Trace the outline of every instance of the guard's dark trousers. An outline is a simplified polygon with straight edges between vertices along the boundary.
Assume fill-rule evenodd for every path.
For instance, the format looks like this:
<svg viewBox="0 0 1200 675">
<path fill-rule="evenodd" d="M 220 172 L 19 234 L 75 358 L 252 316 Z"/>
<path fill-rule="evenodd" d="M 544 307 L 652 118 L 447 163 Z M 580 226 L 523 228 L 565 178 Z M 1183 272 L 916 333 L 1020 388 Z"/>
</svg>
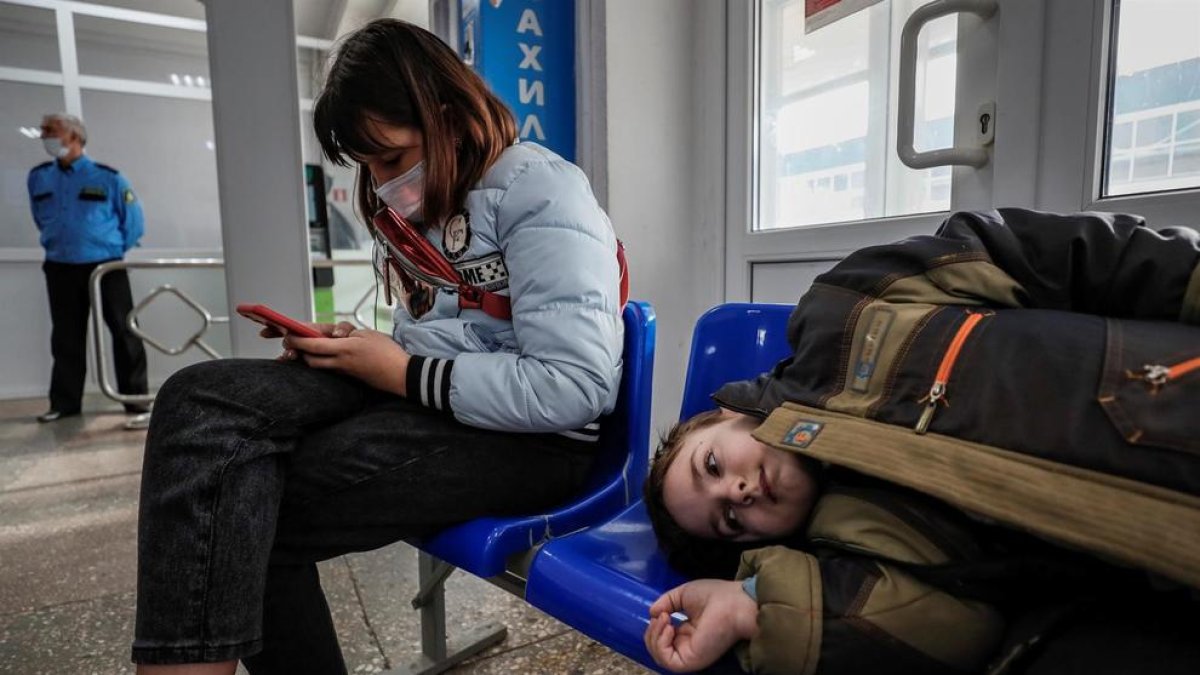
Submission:
<svg viewBox="0 0 1200 675">
<path fill-rule="evenodd" d="M 90 310 L 89 281 L 92 271 L 101 263 L 73 264 L 45 261 L 43 267 L 47 283 L 52 323 L 51 346 L 53 365 L 49 397 L 51 409 L 70 414 L 80 411 L 86 374 L 86 330 Z M 147 358 L 142 342 L 127 329 L 125 320 L 133 305 L 129 281 L 125 270 L 116 270 L 105 275 L 101 282 L 101 303 L 103 317 L 112 337 L 114 362 L 119 392 L 123 394 L 143 394 L 147 392 Z"/>
</svg>

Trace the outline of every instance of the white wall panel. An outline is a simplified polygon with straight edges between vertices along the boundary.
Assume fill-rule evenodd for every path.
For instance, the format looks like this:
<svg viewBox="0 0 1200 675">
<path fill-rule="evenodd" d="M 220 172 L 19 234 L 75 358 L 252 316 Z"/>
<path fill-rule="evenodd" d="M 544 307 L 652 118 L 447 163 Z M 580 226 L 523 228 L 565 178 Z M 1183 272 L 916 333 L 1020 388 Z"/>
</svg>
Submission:
<svg viewBox="0 0 1200 675">
<path fill-rule="evenodd" d="M 49 160 L 39 139 L 31 139 L 19 132 L 20 127 L 37 128 L 44 114 L 61 111 L 63 104 L 62 87 L 0 81 L 0 249 L 28 247 L 40 250 L 38 232 L 31 214 L 27 185 L 28 171 L 35 166 Z"/>
<path fill-rule="evenodd" d="M 655 373 L 655 429 L 675 418 L 670 409 L 677 408 L 684 372 L 679 355 L 687 350 L 684 329 L 691 304 L 687 299 L 691 270 L 688 264 L 689 222 L 688 128 L 691 120 L 689 79 L 690 13 L 684 0 L 649 2 L 611 2 L 607 3 L 608 189 L 608 211 L 615 228 L 628 247 L 632 297 L 651 301 L 657 313 L 658 325 Z"/>
<path fill-rule="evenodd" d="M 88 154 L 95 160 L 115 167 L 127 177 L 141 200 L 146 219 L 146 233 L 141 243 L 145 253 L 165 249 L 217 252 L 221 250 L 220 217 L 212 116 L 210 102 L 123 94 L 85 90 L 82 94 L 83 109 L 89 132 Z"/>
<path fill-rule="evenodd" d="M 0 66 L 58 71 L 60 67 L 55 11 L 4 3 L 0 2 Z"/>
<path fill-rule="evenodd" d="M 751 302 L 794 304 L 808 289 L 816 277 L 833 267 L 837 261 L 832 260 L 771 263 L 752 263 L 752 273 Z"/>
<path fill-rule="evenodd" d="M 205 33 L 196 31 L 134 24 L 101 17 L 79 16 L 74 19 L 77 55 L 81 74 L 144 80 L 166 84 L 171 83 L 170 74 L 209 77 L 209 69 Z"/>
</svg>

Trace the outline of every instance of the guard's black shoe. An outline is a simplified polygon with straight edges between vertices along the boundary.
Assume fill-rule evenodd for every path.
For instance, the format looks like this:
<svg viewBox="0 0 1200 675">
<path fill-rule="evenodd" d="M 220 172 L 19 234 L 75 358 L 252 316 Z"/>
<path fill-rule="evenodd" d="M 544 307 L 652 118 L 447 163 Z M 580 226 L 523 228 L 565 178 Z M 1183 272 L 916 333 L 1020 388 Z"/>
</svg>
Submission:
<svg viewBox="0 0 1200 675">
<path fill-rule="evenodd" d="M 36 418 L 39 423 L 47 423 L 56 421 L 62 418 L 79 415 L 79 411 L 67 412 L 55 410 L 52 409 L 40 415 Z"/>
<path fill-rule="evenodd" d="M 151 409 L 149 405 L 143 404 L 125 404 L 124 407 L 126 413 L 132 415 L 142 414 L 150 412 Z"/>
</svg>

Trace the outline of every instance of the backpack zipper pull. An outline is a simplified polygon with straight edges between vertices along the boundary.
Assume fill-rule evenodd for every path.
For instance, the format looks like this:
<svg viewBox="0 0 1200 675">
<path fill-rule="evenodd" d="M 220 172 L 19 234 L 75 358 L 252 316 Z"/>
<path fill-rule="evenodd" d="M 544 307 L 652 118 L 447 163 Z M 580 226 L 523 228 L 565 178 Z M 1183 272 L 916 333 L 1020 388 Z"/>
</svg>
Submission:
<svg viewBox="0 0 1200 675">
<path fill-rule="evenodd" d="M 921 415 L 915 428 L 916 433 L 921 434 L 926 433 L 933 416 L 939 403 L 948 404 L 944 397 L 945 395 L 945 383 L 939 381 L 934 383 L 928 395 L 921 400 L 925 402 L 925 407 Z"/>
<path fill-rule="evenodd" d="M 959 327 L 944 355 L 938 369 L 932 386 L 928 394 L 920 399 L 917 403 L 925 403 L 925 408 L 922 412 L 914 429 L 917 434 L 922 434 L 926 433 L 939 404 L 950 406 L 946 397 L 946 388 L 954 367 L 967 338 L 979 323 L 987 314 L 980 312 L 973 312 L 968 310 L 966 318 Z"/>
<path fill-rule="evenodd" d="M 1171 366 L 1164 366 L 1160 364 L 1144 364 L 1141 372 L 1126 370 L 1126 376 L 1130 379 L 1145 381 L 1150 387 L 1152 395 L 1156 393 L 1171 380 L 1176 379 L 1195 370 L 1200 369 L 1200 356 Z"/>
</svg>

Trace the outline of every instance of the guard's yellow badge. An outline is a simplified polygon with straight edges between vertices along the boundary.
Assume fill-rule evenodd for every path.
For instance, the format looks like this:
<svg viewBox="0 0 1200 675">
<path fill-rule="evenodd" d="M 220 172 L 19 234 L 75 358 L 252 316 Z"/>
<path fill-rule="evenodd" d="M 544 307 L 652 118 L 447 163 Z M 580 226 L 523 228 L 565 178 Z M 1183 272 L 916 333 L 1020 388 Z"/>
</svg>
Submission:
<svg viewBox="0 0 1200 675">
<path fill-rule="evenodd" d="M 125 189 L 123 192 L 123 198 L 125 203 L 128 204 L 134 203 L 136 201 L 136 197 L 132 189 Z"/>
</svg>

